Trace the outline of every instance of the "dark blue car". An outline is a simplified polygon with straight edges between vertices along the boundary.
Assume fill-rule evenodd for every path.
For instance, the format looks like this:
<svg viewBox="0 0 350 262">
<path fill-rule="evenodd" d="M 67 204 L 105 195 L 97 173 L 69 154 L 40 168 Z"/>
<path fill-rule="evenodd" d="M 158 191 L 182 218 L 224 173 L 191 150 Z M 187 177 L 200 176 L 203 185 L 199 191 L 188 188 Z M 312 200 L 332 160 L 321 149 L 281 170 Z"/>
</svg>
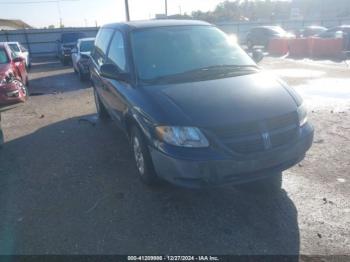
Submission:
<svg viewBox="0 0 350 262">
<path fill-rule="evenodd" d="M 91 74 L 98 113 L 100 118 L 113 118 L 130 139 L 140 177 L 146 184 L 153 184 L 161 178 L 177 185 L 188 187 L 202 187 L 220 185 L 229 183 L 240 184 L 249 183 L 254 188 L 272 191 L 281 189 L 282 171 L 291 167 L 303 159 L 313 140 L 313 127 L 309 124 L 305 107 L 301 98 L 294 90 L 278 79 L 264 72 L 242 49 L 215 26 L 201 21 L 160 20 L 151 21 L 120 23 L 103 26 L 98 33 L 92 56 Z"/>
</svg>

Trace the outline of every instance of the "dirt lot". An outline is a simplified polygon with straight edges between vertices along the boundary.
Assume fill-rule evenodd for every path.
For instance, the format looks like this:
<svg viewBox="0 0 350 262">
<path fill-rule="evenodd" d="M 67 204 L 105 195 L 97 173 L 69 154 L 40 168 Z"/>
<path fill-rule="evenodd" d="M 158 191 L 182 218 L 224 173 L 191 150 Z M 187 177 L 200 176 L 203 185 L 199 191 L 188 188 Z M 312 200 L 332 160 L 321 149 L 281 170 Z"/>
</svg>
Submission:
<svg viewBox="0 0 350 262">
<path fill-rule="evenodd" d="M 30 75 L 32 96 L 26 104 L 3 114 L 3 126 L 6 143 L 0 153 L 0 254 L 221 254 L 315 254 L 319 255 L 350 254 L 350 76 L 350 69 L 347 64 L 266 58 L 262 64 L 264 68 L 280 76 L 303 95 L 310 108 L 310 119 L 316 128 L 315 143 L 302 163 L 284 173 L 283 191 L 279 196 L 270 197 L 243 192 L 232 186 L 207 190 L 193 191 L 167 186 L 152 190 L 140 183 L 126 139 L 113 123 L 104 123 L 97 120 L 92 91 L 88 83 L 81 84 L 71 68 L 61 66 L 56 60 L 38 61 L 33 66 Z"/>
</svg>

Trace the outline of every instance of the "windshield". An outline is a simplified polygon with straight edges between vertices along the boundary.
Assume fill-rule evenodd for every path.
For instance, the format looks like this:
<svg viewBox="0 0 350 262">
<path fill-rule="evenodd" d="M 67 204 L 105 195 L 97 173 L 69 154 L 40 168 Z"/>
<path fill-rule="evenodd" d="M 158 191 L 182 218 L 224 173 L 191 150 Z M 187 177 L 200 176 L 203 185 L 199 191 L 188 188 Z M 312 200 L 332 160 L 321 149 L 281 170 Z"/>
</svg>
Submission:
<svg viewBox="0 0 350 262">
<path fill-rule="evenodd" d="M 91 52 L 94 45 L 94 40 L 90 40 L 88 41 L 82 41 L 80 45 L 80 52 Z"/>
<path fill-rule="evenodd" d="M 12 51 L 16 52 L 20 52 L 20 50 L 17 44 L 9 44 L 9 48 L 10 47 Z"/>
<path fill-rule="evenodd" d="M 225 65 L 242 66 L 256 66 L 252 59 L 234 42 L 224 33 L 215 27 L 209 26 L 179 26 L 175 27 L 154 28 L 138 31 L 134 31 L 131 35 L 133 53 L 138 76 L 140 80 L 150 80 L 162 77 L 176 75 L 198 69 L 218 66 L 223 68 Z"/>
<path fill-rule="evenodd" d="M 4 49 L 0 49 L 0 64 L 7 64 L 9 61 L 6 51 Z"/>
<path fill-rule="evenodd" d="M 84 37 L 84 34 L 80 33 L 66 33 L 62 35 L 62 42 L 65 43 L 77 42 L 77 40 Z"/>
</svg>

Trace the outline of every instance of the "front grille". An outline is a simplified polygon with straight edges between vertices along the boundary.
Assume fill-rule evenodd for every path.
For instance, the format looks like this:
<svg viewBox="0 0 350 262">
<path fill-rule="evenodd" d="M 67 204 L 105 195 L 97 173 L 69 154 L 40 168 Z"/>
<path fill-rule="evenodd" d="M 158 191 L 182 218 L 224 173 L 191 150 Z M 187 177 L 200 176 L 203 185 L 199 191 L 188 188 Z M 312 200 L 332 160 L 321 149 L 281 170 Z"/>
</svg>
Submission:
<svg viewBox="0 0 350 262">
<path fill-rule="evenodd" d="M 228 148 L 237 153 L 246 154 L 261 152 L 285 145 L 290 143 L 297 139 L 299 129 L 297 112 L 291 113 L 271 118 L 259 121 L 236 124 L 236 126 L 216 128 L 212 130 L 215 134 Z M 263 134 L 265 134 L 265 139 L 263 138 Z M 266 134 L 268 134 L 268 138 L 266 138 Z"/>
</svg>

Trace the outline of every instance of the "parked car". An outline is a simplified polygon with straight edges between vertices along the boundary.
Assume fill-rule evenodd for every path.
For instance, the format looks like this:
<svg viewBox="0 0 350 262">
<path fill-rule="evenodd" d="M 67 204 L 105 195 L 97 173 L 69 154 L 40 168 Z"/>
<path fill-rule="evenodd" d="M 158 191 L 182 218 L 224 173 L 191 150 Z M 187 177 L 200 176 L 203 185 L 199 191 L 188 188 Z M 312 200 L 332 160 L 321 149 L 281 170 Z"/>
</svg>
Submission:
<svg viewBox="0 0 350 262">
<path fill-rule="evenodd" d="M 323 33 L 319 35 L 318 36 L 322 38 L 333 38 L 342 37 L 344 40 L 344 48 L 346 51 L 350 51 L 350 25 L 343 25 L 335 27 L 329 29 Z"/>
<path fill-rule="evenodd" d="M 327 31 L 327 29 L 326 27 L 318 26 L 308 26 L 299 30 L 296 31 L 298 31 L 297 34 L 298 37 L 305 38 L 313 36 L 316 36 L 323 33 Z"/>
<path fill-rule="evenodd" d="M 25 59 L 21 57 L 17 56 L 11 50 L 7 43 L 0 43 L 0 106 L 14 103 L 23 102 L 27 99 L 28 95 L 27 84 L 28 86 L 28 77 L 25 64 Z"/>
<path fill-rule="evenodd" d="M 63 65 L 68 65 L 71 60 L 71 52 L 72 50 L 77 44 L 78 39 L 84 38 L 86 34 L 79 32 L 64 32 L 66 33 L 62 33 L 61 38 L 57 40 L 57 55 L 59 59 L 60 59 Z"/>
<path fill-rule="evenodd" d="M 73 50 L 72 48 L 72 62 L 74 70 L 79 76 L 80 80 L 84 80 L 88 78 L 90 75 L 89 67 L 91 51 L 94 46 L 94 44 L 95 38 L 82 38 L 84 39 L 79 39 L 77 45 Z"/>
<path fill-rule="evenodd" d="M 192 187 L 203 187 L 230 183 L 237 184 L 251 182 L 250 186 L 257 189 L 280 190 L 282 179 L 282 171 L 291 167 L 303 159 L 313 140 L 313 128 L 307 119 L 306 109 L 301 97 L 291 88 L 278 79 L 264 72 L 239 46 L 228 39 L 227 35 L 213 25 L 198 21 L 165 20 L 111 24 L 104 26 L 99 30 L 92 55 L 91 74 L 97 110 L 101 119 L 111 117 L 128 136 L 131 144 L 138 172 L 142 181 L 148 184 L 154 183 L 161 178 L 179 186 Z"/>
<path fill-rule="evenodd" d="M 31 61 L 29 51 L 22 45 L 18 42 L 7 42 L 10 48 L 16 55 L 17 56 L 23 57 L 25 60 L 26 67 L 29 68 L 31 67 Z"/>
<path fill-rule="evenodd" d="M 296 35 L 287 32 L 282 28 L 278 26 L 261 26 L 253 28 L 248 32 L 248 33 L 246 37 L 246 44 L 249 50 L 256 46 L 262 46 L 267 49 L 270 40 L 274 38 L 294 38 L 295 36 Z"/>
</svg>

